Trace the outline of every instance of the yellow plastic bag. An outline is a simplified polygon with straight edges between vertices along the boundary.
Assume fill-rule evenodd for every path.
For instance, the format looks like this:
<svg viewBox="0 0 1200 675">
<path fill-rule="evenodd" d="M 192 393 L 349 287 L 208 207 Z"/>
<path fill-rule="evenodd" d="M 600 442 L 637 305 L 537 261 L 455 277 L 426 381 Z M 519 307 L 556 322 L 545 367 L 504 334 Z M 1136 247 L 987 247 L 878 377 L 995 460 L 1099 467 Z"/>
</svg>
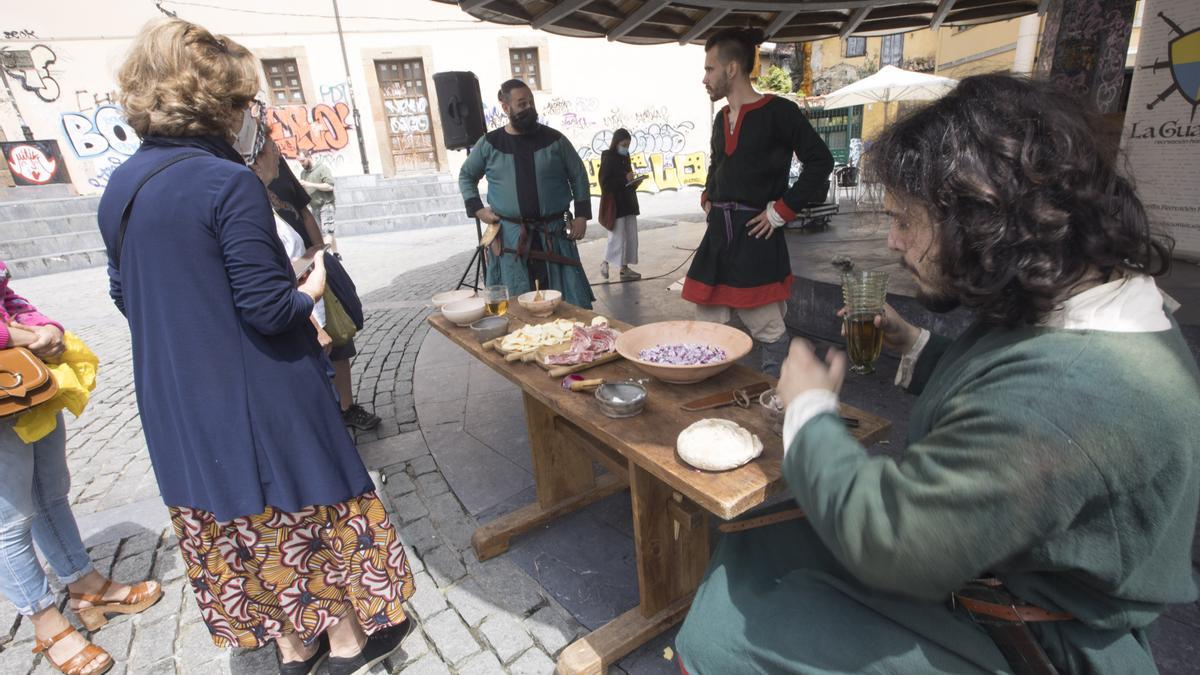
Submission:
<svg viewBox="0 0 1200 675">
<path fill-rule="evenodd" d="M 357 328 L 352 320 L 335 294 L 328 290 L 324 295 L 326 321 L 324 329 L 331 339 L 332 347 L 340 347 L 348 343 L 356 334 Z"/>
<path fill-rule="evenodd" d="M 69 331 L 64 336 L 65 351 L 52 363 L 45 363 L 59 386 L 58 394 L 52 399 L 17 417 L 14 430 L 27 445 L 40 440 L 56 429 L 58 412 L 65 408 L 76 417 L 81 416 L 95 387 L 98 368 L 98 359 L 82 340 Z"/>
</svg>

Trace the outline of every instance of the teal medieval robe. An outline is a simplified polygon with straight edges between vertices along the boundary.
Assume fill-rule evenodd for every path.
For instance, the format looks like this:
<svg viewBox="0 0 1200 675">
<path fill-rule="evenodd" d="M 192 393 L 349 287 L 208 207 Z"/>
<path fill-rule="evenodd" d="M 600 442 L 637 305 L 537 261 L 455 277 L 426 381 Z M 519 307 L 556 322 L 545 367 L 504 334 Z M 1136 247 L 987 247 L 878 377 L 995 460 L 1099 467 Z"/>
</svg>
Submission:
<svg viewBox="0 0 1200 675">
<path fill-rule="evenodd" d="M 1032 327 L 1006 329 L 977 324 L 955 341 L 934 337 L 919 355 L 909 389 L 920 396 L 912 413 L 907 451 L 900 460 L 868 455 L 833 414 L 817 414 L 796 433 L 783 462 L 784 479 L 806 518 L 723 536 L 676 643 L 683 664 L 690 673 L 1003 673 L 1012 671 L 988 635 L 947 602 L 950 592 L 989 572 L 1019 598 L 1048 610 L 1071 613 L 1079 620 L 1028 624 L 1061 673 L 1156 673 L 1145 630 L 1168 605 L 1197 599 L 1191 552 L 1200 495 L 1200 372 L 1176 324 L 1167 320 L 1158 332 L 1113 332 Z"/>
<path fill-rule="evenodd" d="M 501 218 L 500 255 L 487 251 L 487 285 L 506 285 L 513 298 L 534 289 L 533 279 L 540 280 L 542 289 L 550 288 L 561 291 L 566 302 L 590 309 L 594 296 L 582 266 L 538 259 L 538 252 L 550 252 L 552 256 L 578 263 L 579 255 L 575 242 L 566 238 L 564 218 L 573 207 L 575 217 L 591 218 L 590 186 L 586 170 L 576 150 L 560 132 L 540 124 L 533 132 L 516 135 L 508 133 L 504 127 L 489 132 L 475 144 L 459 174 L 459 186 L 470 218 L 484 206 L 478 187 L 480 179 L 487 177 L 487 204 Z"/>
</svg>

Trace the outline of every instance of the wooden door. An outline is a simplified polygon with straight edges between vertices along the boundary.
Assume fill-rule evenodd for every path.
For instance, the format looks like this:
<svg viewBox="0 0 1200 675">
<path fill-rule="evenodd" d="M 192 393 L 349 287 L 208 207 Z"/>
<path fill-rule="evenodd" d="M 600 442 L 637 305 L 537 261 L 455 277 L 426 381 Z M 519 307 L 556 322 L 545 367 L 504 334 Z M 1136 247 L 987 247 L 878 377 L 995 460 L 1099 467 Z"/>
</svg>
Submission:
<svg viewBox="0 0 1200 675">
<path fill-rule="evenodd" d="M 426 80 L 422 60 L 418 59 L 382 60 L 375 62 L 385 118 L 387 122 L 388 146 L 395 173 L 417 171 L 436 171 L 438 167 Z"/>
</svg>

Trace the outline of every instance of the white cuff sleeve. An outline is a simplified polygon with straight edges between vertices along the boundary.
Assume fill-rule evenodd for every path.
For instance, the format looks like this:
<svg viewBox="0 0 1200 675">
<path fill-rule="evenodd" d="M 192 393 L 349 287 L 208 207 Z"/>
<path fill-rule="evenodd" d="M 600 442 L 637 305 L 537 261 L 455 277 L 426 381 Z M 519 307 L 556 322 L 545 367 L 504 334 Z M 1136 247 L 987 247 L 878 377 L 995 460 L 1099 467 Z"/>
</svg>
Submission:
<svg viewBox="0 0 1200 675">
<path fill-rule="evenodd" d="M 836 414 L 838 410 L 838 395 L 829 390 L 821 389 L 812 389 L 801 394 L 789 404 L 786 411 L 783 428 L 784 451 L 785 457 L 794 439 L 808 421 L 821 414 L 832 413 Z"/>
<path fill-rule="evenodd" d="M 779 214 L 775 208 L 775 201 L 771 201 L 767 206 L 766 210 L 768 217 L 768 219 L 773 228 L 780 228 L 786 225 L 786 222 L 783 217 Z"/>
<path fill-rule="evenodd" d="M 910 350 L 902 357 L 895 379 L 895 385 L 907 389 L 911 382 L 915 370 L 915 366 L 919 359 L 921 354 L 931 338 L 931 331 L 922 328 L 920 334 Z"/>
<path fill-rule="evenodd" d="M 326 324 L 326 318 L 324 301 L 321 299 L 314 304 L 313 314 L 320 326 L 324 328 Z"/>
</svg>

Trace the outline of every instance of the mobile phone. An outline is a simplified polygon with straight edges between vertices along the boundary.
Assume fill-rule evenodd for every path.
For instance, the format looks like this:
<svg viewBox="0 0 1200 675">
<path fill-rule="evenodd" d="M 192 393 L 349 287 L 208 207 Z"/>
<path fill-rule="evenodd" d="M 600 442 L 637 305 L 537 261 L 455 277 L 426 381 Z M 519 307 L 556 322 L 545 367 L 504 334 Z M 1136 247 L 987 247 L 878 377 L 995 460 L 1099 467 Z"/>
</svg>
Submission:
<svg viewBox="0 0 1200 675">
<path fill-rule="evenodd" d="M 305 276 L 311 272 L 315 264 L 313 255 L 307 255 L 296 259 L 292 260 L 293 271 L 297 280 L 302 280 Z"/>
</svg>

